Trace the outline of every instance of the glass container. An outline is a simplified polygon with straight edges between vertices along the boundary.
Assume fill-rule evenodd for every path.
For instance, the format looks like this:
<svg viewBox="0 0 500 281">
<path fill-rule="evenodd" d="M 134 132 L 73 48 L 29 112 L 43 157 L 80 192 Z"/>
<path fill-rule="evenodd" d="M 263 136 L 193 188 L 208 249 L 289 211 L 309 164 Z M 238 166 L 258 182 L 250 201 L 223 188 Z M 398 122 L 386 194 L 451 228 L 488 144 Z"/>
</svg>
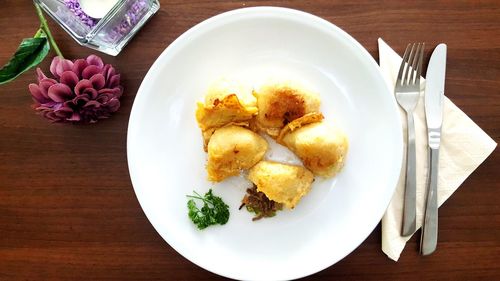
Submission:
<svg viewBox="0 0 500 281">
<path fill-rule="evenodd" d="M 113 7 L 102 19 L 93 19 L 83 15 L 82 17 L 82 12 L 73 8 L 63 0 L 33 0 L 48 14 L 79 44 L 113 56 L 117 55 L 138 31 L 159 9 L 160 5 L 157 0 L 119 0 Z"/>
</svg>

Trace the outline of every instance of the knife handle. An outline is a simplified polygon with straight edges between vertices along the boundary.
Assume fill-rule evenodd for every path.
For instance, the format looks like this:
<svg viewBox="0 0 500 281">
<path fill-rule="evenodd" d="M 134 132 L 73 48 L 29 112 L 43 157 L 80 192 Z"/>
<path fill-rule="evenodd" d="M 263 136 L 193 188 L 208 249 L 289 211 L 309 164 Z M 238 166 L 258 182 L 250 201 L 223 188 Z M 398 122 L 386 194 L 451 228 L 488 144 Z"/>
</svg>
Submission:
<svg viewBox="0 0 500 281">
<path fill-rule="evenodd" d="M 402 236 L 407 236 L 411 235 L 415 232 L 416 228 L 416 159 L 415 136 L 415 130 L 414 123 L 413 112 L 407 112 L 407 134 L 408 134 L 406 162 L 406 170 L 404 200 L 403 219 L 402 232 Z"/>
<path fill-rule="evenodd" d="M 426 205 L 424 221 L 422 228 L 422 231 L 420 247 L 420 253 L 423 255 L 428 255 L 432 253 L 436 250 L 437 243 L 438 229 L 438 210 L 437 195 L 438 173 L 439 151 L 439 147 L 435 148 L 430 148 L 430 155 L 429 182 L 427 192 Z"/>
</svg>

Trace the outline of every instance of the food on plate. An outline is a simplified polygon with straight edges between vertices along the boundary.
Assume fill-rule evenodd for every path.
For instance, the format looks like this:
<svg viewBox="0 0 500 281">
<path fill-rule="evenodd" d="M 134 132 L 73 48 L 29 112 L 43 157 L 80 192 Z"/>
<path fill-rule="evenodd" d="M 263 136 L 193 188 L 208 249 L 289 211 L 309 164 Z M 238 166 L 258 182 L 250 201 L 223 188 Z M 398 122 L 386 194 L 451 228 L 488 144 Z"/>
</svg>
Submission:
<svg viewBox="0 0 500 281">
<path fill-rule="evenodd" d="M 248 211 L 255 213 L 254 220 L 273 216 L 284 207 L 293 209 L 310 190 L 315 175 L 326 177 L 332 177 L 343 167 L 348 147 L 347 137 L 342 131 L 324 122 L 324 117 L 320 110 L 320 99 L 318 95 L 292 82 L 274 80 L 253 91 L 249 87 L 224 79 L 219 79 L 208 88 L 204 101 L 197 104 L 196 119 L 201 130 L 204 142 L 204 149 L 208 154 L 206 168 L 209 181 L 219 182 L 231 176 L 238 175 L 241 171 L 249 169 L 248 178 L 255 186 L 248 189 L 240 207 L 245 206 Z M 302 160 L 304 167 L 263 160 L 269 144 L 258 132 L 265 133 L 292 151 Z M 190 208 L 190 217 L 196 218 L 205 225 L 204 210 L 209 213 L 208 206 L 198 210 L 193 201 L 188 204 Z M 216 219 L 205 219 L 212 222 Z"/>
<path fill-rule="evenodd" d="M 277 142 L 280 143 L 284 136 L 288 133 L 308 124 L 309 124 L 322 121 L 325 117 L 320 113 L 316 112 L 313 112 L 306 114 L 303 116 L 294 120 L 286 125 L 286 126 L 282 128 L 277 138 Z"/>
<path fill-rule="evenodd" d="M 255 217 L 251 220 L 255 221 L 265 217 L 271 217 L 275 216 L 277 211 L 282 210 L 283 205 L 274 201 L 269 199 L 263 192 L 258 191 L 256 186 L 254 184 L 253 187 L 246 190 L 246 194 L 242 200 L 242 203 L 239 208 L 240 209 L 245 206 L 248 212 L 255 213 Z"/>
<path fill-rule="evenodd" d="M 208 160 L 207 164 L 208 180 L 218 182 L 230 176 L 237 175 L 241 170 L 250 168 L 262 159 L 268 148 L 268 143 L 263 137 L 248 129 L 239 126 L 231 125 L 215 130 L 208 143 L 207 149 L 208 151 Z"/>
<path fill-rule="evenodd" d="M 215 127 L 207 129 L 204 131 L 202 131 L 203 143 L 203 147 L 206 153 L 207 151 L 208 153 L 208 144 L 211 137 L 217 129 L 221 128 L 219 127 Z M 247 128 L 253 131 L 256 131 L 251 128 L 251 123 L 249 122 L 231 122 L 227 124 L 222 127 L 234 126 L 238 126 Z"/>
<path fill-rule="evenodd" d="M 293 209 L 300 200 L 305 195 L 310 191 L 314 176 L 310 171 L 303 167 L 299 166 L 291 165 L 268 161 L 261 161 L 251 168 L 249 172 L 248 179 L 254 183 L 257 187 L 257 190 L 265 194 L 267 198 L 281 204 L 288 208 Z"/>
<path fill-rule="evenodd" d="M 223 225 L 227 223 L 230 215 L 229 211 L 229 207 L 220 197 L 213 195 L 211 188 L 203 197 L 195 191 L 193 191 L 194 195 L 187 195 L 189 199 L 187 204 L 188 210 L 188 215 L 191 220 L 200 230 L 204 229 L 209 226 L 217 224 Z M 195 201 L 195 200 L 199 200 L 203 202 L 203 206 L 200 210 Z"/>
<path fill-rule="evenodd" d="M 208 88 L 204 103 L 198 101 L 196 113 L 196 118 L 199 126 L 203 132 L 213 128 L 218 128 L 232 123 L 247 122 L 257 114 L 258 110 L 256 106 L 256 99 L 252 94 L 252 90 L 239 84 L 222 79 L 215 82 Z"/>
<path fill-rule="evenodd" d="M 302 161 L 304 165 L 316 175 L 327 177 L 331 177 L 340 171 L 344 164 L 349 145 L 347 137 L 341 130 L 322 121 L 304 125 L 286 132 L 280 136 L 279 142 L 284 145 L 297 155 Z"/>
<path fill-rule="evenodd" d="M 221 78 L 211 83 L 208 88 L 205 97 L 205 104 L 213 104 L 218 100 L 222 100 L 226 97 L 230 95 L 236 95 L 239 101 L 244 108 L 250 111 L 256 111 L 257 101 L 252 92 L 252 88 L 245 84 L 233 80 L 229 80 L 225 78 Z"/>
<path fill-rule="evenodd" d="M 257 105 L 259 113 L 256 117 L 256 123 L 259 129 L 267 133 L 272 137 L 276 138 L 283 127 L 294 120 L 301 117 L 310 112 L 319 112 L 320 102 L 319 96 L 315 93 L 307 90 L 291 82 L 271 82 L 260 87 L 254 94 L 257 99 Z"/>
</svg>

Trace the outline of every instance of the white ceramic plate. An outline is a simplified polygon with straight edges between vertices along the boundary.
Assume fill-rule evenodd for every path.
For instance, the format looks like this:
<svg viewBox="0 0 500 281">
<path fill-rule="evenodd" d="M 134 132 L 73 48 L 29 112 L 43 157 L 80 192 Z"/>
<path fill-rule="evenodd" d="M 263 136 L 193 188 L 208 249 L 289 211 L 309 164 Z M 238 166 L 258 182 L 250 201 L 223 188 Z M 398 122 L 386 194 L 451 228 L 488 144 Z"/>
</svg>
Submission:
<svg viewBox="0 0 500 281">
<path fill-rule="evenodd" d="M 393 194 L 402 162 L 402 135 L 399 114 L 394 100 L 378 69 L 376 62 L 364 48 L 345 32 L 325 20 L 303 12 L 281 8 L 259 7 L 236 10 L 216 16 L 197 25 L 182 35 L 163 52 L 148 72 L 137 94 L 130 117 L 128 132 L 128 161 L 132 182 L 139 201 L 150 222 L 167 243 L 187 259 L 208 270 L 230 278 L 250 280 L 273 280 L 292 279 L 310 275 L 334 264 L 352 251 L 366 238 L 379 222 Z M 315 180 L 312 190 L 293 211 L 283 211 L 273 218 L 252 222 L 252 214 L 237 208 L 248 184 L 243 177 L 235 177 L 217 185 L 207 182 L 205 167 L 206 155 L 202 148 L 202 139 L 194 116 L 196 101 L 202 100 L 208 83 L 222 76 L 239 79 L 247 83 L 258 84 L 267 77 L 277 75 L 297 80 L 321 94 L 322 110 L 328 122 L 334 122 L 345 130 L 350 140 L 350 149 L 345 167 L 335 179 Z M 199 232 L 187 217 L 186 196 L 193 191 L 206 192 L 210 187 L 230 205 L 231 216 L 227 225 L 211 227 Z M 295 161 L 284 149 L 275 146 L 267 156 L 275 160 Z"/>
</svg>

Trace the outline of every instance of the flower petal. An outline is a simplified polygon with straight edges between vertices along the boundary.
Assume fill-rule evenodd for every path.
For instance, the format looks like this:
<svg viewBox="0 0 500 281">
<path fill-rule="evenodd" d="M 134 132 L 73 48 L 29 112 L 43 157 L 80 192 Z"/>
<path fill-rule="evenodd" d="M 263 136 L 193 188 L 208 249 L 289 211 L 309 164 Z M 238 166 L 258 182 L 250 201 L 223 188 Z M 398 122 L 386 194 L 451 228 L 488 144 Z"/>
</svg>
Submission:
<svg viewBox="0 0 500 281">
<path fill-rule="evenodd" d="M 63 72 L 67 71 L 71 71 L 73 66 L 73 62 L 69 60 L 65 59 L 60 59 L 58 64 L 56 66 L 56 72 L 59 78 Z"/>
<path fill-rule="evenodd" d="M 39 82 L 43 79 L 47 79 L 47 77 L 40 68 L 37 68 L 36 70 L 38 82 Z"/>
<path fill-rule="evenodd" d="M 90 78 L 90 80 L 93 86 L 96 90 L 98 90 L 102 89 L 105 85 L 105 79 L 103 75 L 99 73 L 94 75 Z"/>
<path fill-rule="evenodd" d="M 79 113 L 75 112 L 74 111 L 71 117 L 66 120 L 70 121 L 79 122 L 81 119 L 81 117 Z"/>
<path fill-rule="evenodd" d="M 90 65 L 94 65 L 99 67 L 99 69 L 102 69 L 104 65 L 104 63 L 101 58 L 95 55 L 89 55 L 86 60 L 86 62 Z"/>
<path fill-rule="evenodd" d="M 72 89 L 76 86 L 79 81 L 79 79 L 76 73 L 72 71 L 65 71 L 61 74 L 60 79 L 60 83 L 66 84 L 67 85 Z"/>
<path fill-rule="evenodd" d="M 94 100 L 92 100 L 88 102 L 82 107 L 85 108 L 92 107 L 96 108 L 100 107 L 101 104 L 98 102 Z"/>
<path fill-rule="evenodd" d="M 77 59 L 73 64 L 72 70 L 81 80 L 82 76 L 82 73 L 84 69 L 88 66 L 88 63 L 83 59 Z"/>
<path fill-rule="evenodd" d="M 80 96 L 76 96 L 72 101 L 75 106 L 79 107 L 83 107 L 89 100 L 88 96 L 84 95 L 78 95 Z"/>
<path fill-rule="evenodd" d="M 119 109 L 120 105 L 120 101 L 118 99 L 114 98 L 107 102 L 106 106 L 110 112 L 115 112 Z"/>
<path fill-rule="evenodd" d="M 96 89 L 92 88 L 87 88 L 82 91 L 84 92 L 81 92 L 82 95 L 87 96 L 91 99 L 95 99 L 98 95 L 98 93 Z"/>
<path fill-rule="evenodd" d="M 49 87 L 48 92 L 48 96 L 54 101 L 59 102 L 63 102 L 72 97 L 73 95 L 72 91 L 68 86 L 64 84 L 59 83 L 53 85 Z"/>
<path fill-rule="evenodd" d="M 115 70 L 112 65 L 108 64 L 106 65 L 105 65 L 102 71 L 102 73 L 105 77 L 106 81 L 110 80 L 111 77 L 116 74 Z"/>
<path fill-rule="evenodd" d="M 110 88 L 114 88 L 118 86 L 119 86 L 120 82 L 120 74 L 115 74 L 117 75 L 113 75 L 107 82 L 107 87 Z"/>
<path fill-rule="evenodd" d="M 54 111 L 55 115 L 61 118 L 70 118 L 73 114 L 73 110 L 71 108 L 64 106 L 60 108 L 59 109 Z"/>
<path fill-rule="evenodd" d="M 59 75 L 58 75 L 56 70 L 57 66 L 59 63 L 61 59 L 59 56 L 55 56 L 52 60 L 50 67 L 50 71 L 54 77 L 59 78 Z"/>
<path fill-rule="evenodd" d="M 114 97 L 118 97 L 121 91 L 120 88 L 116 87 L 114 88 L 105 88 L 98 90 L 98 93 L 101 94 L 108 94 L 113 96 Z"/>
<path fill-rule="evenodd" d="M 53 111 L 43 111 L 43 116 L 48 119 L 52 121 L 53 122 L 57 122 L 62 121 L 62 119 L 56 116 Z"/>
<path fill-rule="evenodd" d="M 88 65 L 82 72 L 82 78 L 85 79 L 89 79 L 94 75 L 101 72 L 101 70 L 98 66 L 94 65 Z"/>
<path fill-rule="evenodd" d="M 114 97 L 113 95 L 107 94 L 99 94 L 97 98 L 95 100 L 101 103 L 102 104 L 103 104 L 107 103 L 110 99 Z"/>
<path fill-rule="evenodd" d="M 58 83 L 57 80 L 50 78 L 45 78 L 41 80 L 40 83 L 49 83 L 54 84 Z"/>
<path fill-rule="evenodd" d="M 56 110 L 60 109 L 63 105 L 63 103 L 61 102 L 54 102 L 52 107 L 51 108 L 51 109 Z"/>
<path fill-rule="evenodd" d="M 47 78 L 43 79 L 39 82 L 39 84 L 40 88 L 42 92 L 42 93 L 46 99 L 50 99 L 48 95 L 48 91 L 49 87 L 55 84 L 57 84 L 57 81 L 53 79 Z"/>
<path fill-rule="evenodd" d="M 41 89 L 39 85 L 32 83 L 30 84 L 29 85 L 29 90 L 33 98 L 37 103 L 42 104 L 49 101 L 49 99 L 43 94 Z"/>
<path fill-rule="evenodd" d="M 53 110 L 55 108 L 59 108 L 61 103 L 58 103 L 53 101 L 49 101 L 49 102 L 41 104 L 40 107 L 40 108 L 44 109 L 48 109 Z"/>
<path fill-rule="evenodd" d="M 91 88 L 93 87 L 92 83 L 88 80 L 86 79 L 82 79 L 84 80 L 80 80 L 74 88 L 76 96 L 81 95 L 86 88 Z"/>
</svg>

